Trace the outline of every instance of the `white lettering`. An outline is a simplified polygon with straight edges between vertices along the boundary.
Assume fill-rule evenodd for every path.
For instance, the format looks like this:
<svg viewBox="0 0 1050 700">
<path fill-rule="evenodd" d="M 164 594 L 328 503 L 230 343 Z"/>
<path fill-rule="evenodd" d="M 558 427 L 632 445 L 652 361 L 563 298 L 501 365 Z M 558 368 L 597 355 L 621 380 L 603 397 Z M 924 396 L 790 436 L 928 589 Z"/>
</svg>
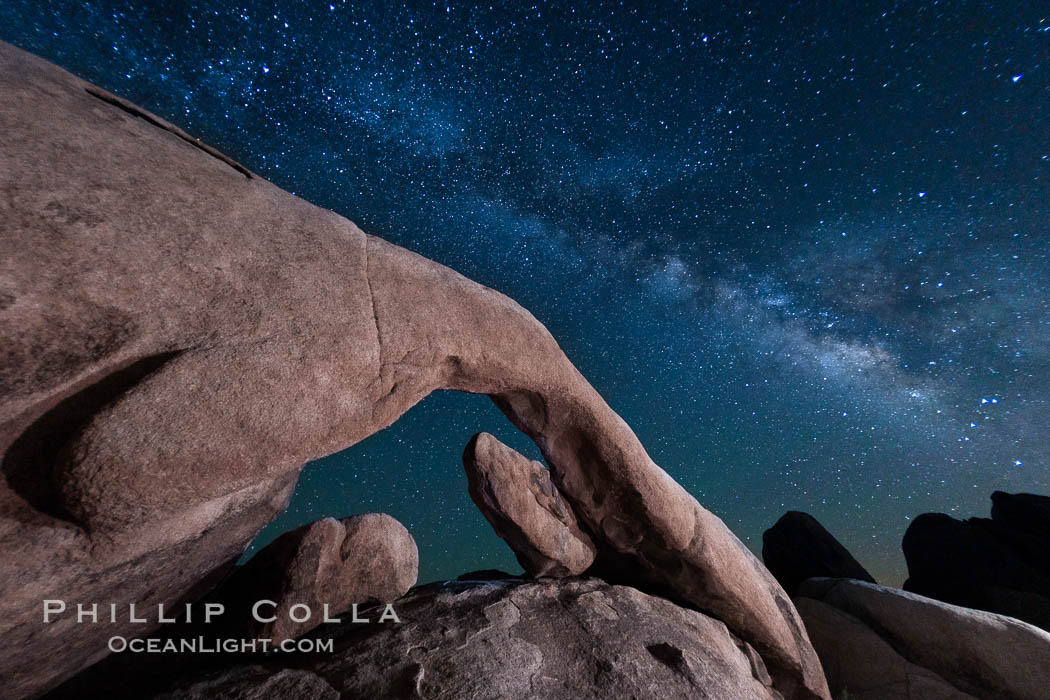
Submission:
<svg viewBox="0 0 1050 700">
<path fill-rule="evenodd" d="M 129 607 L 130 612 L 129 615 L 129 621 L 132 623 L 146 623 L 148 619 L 142 618 L 136 618 L 135 614 L 135 605 L 133 602 Z"/>
<path fill-rule="evenodd" d="M 49 617 L 50 614 L 57 614 L 63 612 L 66 608 L 65 602 L 60 600 L 44 600 L 44 623 L 48 623 L 51 621 Z"/>
<path fill-rule="evenodd" d="M 400 624 L 400 620 L 396 613 L 392 604 L 386 604 L 384 611 L 379 620 L 380 623 L 387 622 L 385 621 L 391 620 Z"/>
<path fill-rule="evenodd" d="M 204 622 L 210 624 L 212 617 L 222 615 L 225 611 L 224 605 L 217 603 L 205 603 L 205 617 Z"/>
<path fill-rule="evenodd" d="M 291 606 L 289 610 L 289 616 L 291 620 L 301 623 L 306 622 L 310 619 L 312 612 L 308 605 L 299 603 Z M 297 617 L 295 612 L 297 608 L 305 610 L 305 615 L 302 617 Z"/>
<path fill-rule="evenodd" d="M 352 613 L 352 623 L 367 623 L 371 621 L 367 618 L 358 618 L 358 605 L 354 603 L 351 607 Z"/>
<path fill-rule="evenodd" d="M 272 622 L 276 620 L 276 616 L 265 618 L 260 617 L 259 609 L 262 605 L 267 604 L 276 608 L 276 603 L 269 600 L 260 600 L 255 603 L 252 608 L 252 616 L 257 622 L 264 623 Z"/>
<path fill-rule="evenodd" d="M 158 623 L 175 623 L 177 619 L 173 618 L 165 618 L 164 613 L 164 608 L 163 604 L 158 604 Z"/>
<path fill-rule="evenodd" d="M 91 604 L 90 611 L 89 613 L 83 603 L 77 603 L 77 622 L 82 623 L 85 617 L 90 617 L 92 623 L 97 623 L 97 604 Z"/>
</svg>

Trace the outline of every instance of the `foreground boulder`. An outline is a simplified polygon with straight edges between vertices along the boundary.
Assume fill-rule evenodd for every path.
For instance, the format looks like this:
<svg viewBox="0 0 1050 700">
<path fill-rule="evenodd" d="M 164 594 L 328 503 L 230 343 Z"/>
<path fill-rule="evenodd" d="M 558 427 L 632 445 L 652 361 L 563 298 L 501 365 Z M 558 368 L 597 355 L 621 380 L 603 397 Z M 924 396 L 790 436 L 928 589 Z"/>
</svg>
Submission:
<svg viewBox="0 0 1050 700">
<path fill-rule="evenodd" d="M 136 602 L 140 611 L 199 597 L 226 573 L 254 535 L 286 505 L 304 463 L 354 444 L 388 425 L 434 389 L 454 389 L 487 395 L 540 446 L 557 487 L 591 536 L 678 598 L 716 616 L 761 654 L 779 691 L 791 698 L 828 697 L 823 674 L 796 611 L 776 581 L 727 527 L 651 461 L 634 434 L 571 364 L 544 326 L 512 300 L 427 259 L 365 234 L 350 221 L 286 193 L 166 121 L 7 44 L 0 45 L 0 208 L 0 444 L 4 477 L 0 489 L 0 635 L 16 652 L 0 658 L 0 684 L 13 696 L 41 691 L 105 655 L 108 637 L 148 635 L 158 624 L 134 624 L 122 608 L 115 623 L 77 625 L 72 613 L 41 623 L 42 600 Z"/>
<path fill-rule="evenodd" d="M 571 507 L 552 482 L 548 470 L 538 462 L 530 460 L 487 433 L 479 433 L 469 442 L 463 457 L 471 497 L 498 535 L 508 543 L 525 571 L 534 576 L 564 576 L 581 574 L 594 562 L 596 548 L 590 537 L 581 531 Z"/>
<path fill-rule="evenodd" d="M 961 521 L 944 514 L 928 513 L 914 519 L 905 534 L 902 545 L 908 566 L 909 577 L 904 586 L 906 590 L 955 604 L 1010 615 L 1050 631 L 1050 498 L 1029 494 L 1009 494 L 997 492 L 992 495 L 992 518 L 973 518 Z"/>
<path fill-rule="evenodd" d="M 227 620 L 241 638 L 270 639 L 275 644 L 298 637 L 322 623 L 326 611 L 332 618 L 349 610 L 353 604 L 392 602 L 407 592 L 416 582 L 418 574 L 418 551 L 414 540 L 403 525 L 389 515 L 373 513 L 340 519 L 326 518 L 283 534 L 259 552 L 216 592 L 215 597 L 223 602 L 230 615 Z M 262 609 L 260 617 L 273 620 L 261 624 L 250 615 L 250 605 L 263 600 L 275 603 Z"/>
<path fill-rule="evenodd" d="M 818 577 L 855 579 L 875 583 L 874 579 L 837 539 L 809 514 L 790 510 L 770 528 L 763 533 L 762 557 L 765 564 L 788 593 L 794 596 L 800 583 L 806 579 Z"/>
<path fill-rule="evenodd" d="M 334 639 L 334 653 L 296 655 L 290 665 L 309 674 L 282 680 L 318 686 L 323 682 L 345 697 L 481 699 L 514 698 L 576 699 L 702 697 L 755 700 L 779 698 L 760 656 L 716 619 L 628 587 L 611 585 L 596 579 L 525 580 L 440 583 L 417 589 L 396 604 L 401 624 L 374 625 L 346 624 L 324 634 Z M 280 666 L 268 668 L 235 666 L 200 679 L 184 679 L 176 683 L 170 697 L 204 697 L 218 688 L 235 686 L 248 698 L 278 677 Z M 268 663 L 290 663 L 282 655 Z"/>
<path fill-rule="evenodd" d="M 202 680 L 156 695 L 157 700 L 267 700 L 272 698 L 283 700 L 339 700 L 342 696 L 322 678 L 308 671 L 289 669 L 270 669 L 257 665 L 240 667 L 228 672 L 217 673 Z"/>
<path fill-rule="evenodd" d="M 828 674 L 830 688 L 836 697 L 845 690 L 850 698 L 910 699 L 976 697 L 1009 700 L 1045 700 L 1050 683 L 1050 633 L 1007 616 L 955 606 L 899 590 L 847 579 L 810 579 L 800 586 L 796 602 Z"/>
</svg>

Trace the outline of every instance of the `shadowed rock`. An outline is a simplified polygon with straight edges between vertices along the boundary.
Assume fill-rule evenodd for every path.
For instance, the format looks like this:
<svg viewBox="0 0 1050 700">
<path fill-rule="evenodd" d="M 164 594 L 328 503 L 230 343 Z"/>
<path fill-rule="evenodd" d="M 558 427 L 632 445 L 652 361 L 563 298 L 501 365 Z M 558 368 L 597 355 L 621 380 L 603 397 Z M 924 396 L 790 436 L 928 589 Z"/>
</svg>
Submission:
<svg viewBox="0 0 1050 700">
<path fill-rule="evenodd" d="M 457 581 L 485 581 L 523 578 L 498 569 L 483 569 L 466 572 L 457 576 Z"/>
<path fill-rule="evenodd" d="M 1010 615 L 1050 631 L 1050 542 L 1046 534 L 1050 529 L 1050 519 L 1047 515 L 1049 498 L 1027 494 L 1009 494 L 997 491 L 993 496 L 992 518 L 973 518 L 961 521 L 944 514 L 926 513 L 914 519 L 904 535 L 902 546 L 908 565 L 909 577 L 904 586 L 907 590 L 950 603 Z"/>
<path fill-rule="evenodd" d="M 172 689 L 156 696 L 157 700 L 263 700 L 274 698 L 285 700 L 339 700 L 342 696 L 322 678 L 308 671 L 289 669 L 268 669 L 261 666 L 241 666 L 226 672 L 217 673 Z"/>
<path fill-rule="evenodd" d="M 959 607 L 903 591 L 848 579 L 811 579 L 800 585 L 798 599 L 810 598 L 845 613 L 883 639 L 904 661 L 927 670 L 962 693 L 981 698 L 1019 700 L 1044 700 L 1050 684 L 1050 634 L 1032 625 L 1001 615 Z M 923 696 L 918 689 L 931 686 L 932 679 L 924 675 L 919 685 L 902 695 L 880 695 L 874 692 L 881 684 L 900 681 L 910 667 L 894 661 L 872 641 L 868 632 L 844 624 L 836 629 L 822 609 L 798 602 L 808 628 L 813 617 L 812 633 L 833 682 L 840 678 L 866 679 L 858 684 L 874 693 L 873 697 L 937 698 L 937 694 Z M 878 651 L 879 656 L 850 656 L 849 648 Z"/>
<path fill-rule="evenodd" d="M 805 623 L 811 640 L 821 659 L 833 697 L 854 700 L 975 700 L 975 696 L 960 691 L 935 673 L 904 658 L 884 639 L 858 619 L 834 607 L 813 599 L 797 597 L 794 602 Z"/>
<path fill-rule="evenodd" d="M 508 543 L 525 571 L 534 576 L 563 576 L 580 574 L 593 563 L 596 550 L 591 538 L 581 531 L 571 507 L 553 484 L 547 469 L 500 442 L 489 433 L 480 433 L 472 438 L 465 450 L 463 460 L 471 497 L 498 535 Z"/>
<path fill-rule="evenodd" d="M 346 623 L 325 635 L 334 639 L 335 653 L 302 655 L 292 663 L 347 697 L 479 699 L 520 698 L 575 699 L 708 697 L 723 700 L 754 700 L 778 698 L 761 658 L 748 645 L 732 635 L 722 622 L 629 587 L 613 586 L 597 579 L 523 580 L 506 581 L 440 583 L 416 589 L 396 604 L 401 624 L 357 625 Z M 234 668 L 209 678 L 202 685 L 210 690 L 219 681 L 245 683 L 245 671 Z M 179 686 L 194 697 L 205 695 L 185 680 Z M 272 683 L 271 676 L 254 671 L 259 683 Z"/>
<path fill-rule="evenodd" d="M 251 559 L 215 594 L 218 599 L 230 602 L 225 609 L 240 616 L 233 621 L 241 638 L 272 639 L 275 644 L 301 636 L 323 622 L 325 608 L 333 618 L 357 604 L 395 601 L 415 584 L 418 574 L 418 552 L 415 542 L 403 525 L 389 515 L 372 513 L 340 519 L 325 518 L 281 535 Z M 261 600 L 273 601 L 276 605 L 263 608 L 260 617 L 277 619 L 261 624 L 250 617 L 250 606 Z M 290 610 L 295 605 L 306 606 L 311 614 L 305 622 L 296 622 L 294 617 L 306 617 L 306 609 Z"/>
<path fill-rule="evenodd" d="M 765 564 L 778 581 L 790 595 L 794 595 L 801 581 L 814 577 L 849 578 L 875 583 L 874 579 L 853 557 L 845 547 L 813 517 L 803 512 L 789 511 L 770 528 L 763 533 L 762 557 Z"/>
<path fill-rule="evenodd" d="M 1050 547 L 1045 543 L 1050 542 L 1050 497 L 1025 493 L 1011 494 L 996 490 L 991 497 L 993 503 L 991 512 L 993 520 L 1014 531 L 1042 538 L 1045 547 Z M 1045 556 L 1049 553 L 1044 548 L 1042 564 L 1050 568 L 1050 556 Z"/>
<path fill-rule="evenodd" d="M 198 597 L 221 577 L 255 534 L 285 506 L 304 462 L 341 450 L 384 428 L 433 390 L 454 389 L 487 395 L 540 446 L 556 485 L 589 533 L 687 602 L 715 614 L 762 655 L 778 690 L 789 697 L 827 697 L 825 679 L 796 612 L 777 582 L 724 525 L 651 461 L 633 433 L 570 363 L 545 328 L 515 302 L 434 262 L 363 233 L 351 222 L 282 191 L 163 120 L 12 46 L 0 48 L 0 227 L 0 441 L 5 479 L 0 488 L 0 636 L 20 652 L 0 658 L 0 682 L 15 695 L 40 691 L 106 654 L 106 638 L 147 634 L 156 626 L 132 624 L 124 610 L 113 625 L 76 625 L 72 614 L 41 624 L 41 600 L 135 601 L 141 611 Z"/>
</svg>

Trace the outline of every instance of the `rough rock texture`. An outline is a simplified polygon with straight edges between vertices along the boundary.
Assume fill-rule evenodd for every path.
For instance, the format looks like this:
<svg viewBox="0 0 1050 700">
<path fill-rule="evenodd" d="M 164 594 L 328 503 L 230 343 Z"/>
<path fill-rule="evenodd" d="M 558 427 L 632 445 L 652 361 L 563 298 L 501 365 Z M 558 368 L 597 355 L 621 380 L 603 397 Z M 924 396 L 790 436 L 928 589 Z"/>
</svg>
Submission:
<svg viewBox="0 0 1050 700">
<path fill-rule="evenodd" d="M 282 535 L 258 553 L 215 593 L 216 598 L 226 602 L 227 621 L 232 622 L 240 638 L 268 638 L 277 643 L 286 639 L 294 639 L 322 623 L 325 604 L 332 618 L 348 610 L 356 603 L 392 602 L 407 592 L 416 582 L 418 574 L 418 551 L 414 540 L 403 525 L 389 515 L 373 513 L 340 519 L 325 518 Z M 277 617 L 275 621 L 260 624 L 251 617 L 249 605 L 260 600 L 273 601 L 277 606 L 266 606 L 262 613 L 264 618 Z M 290 613 L 292 605 L 307 605 L 312 614 L 306 622 L 296 622 Z M 305 617 L 305 610 L 295 610 L 295 617 Z"/>
<path fill-rule="evenodd" d="M 962 692 L 934 673 L 905 659 L 890 644 L 857 618 L 822 602 L 798 596 L 794 602 L 805 623 L 811 640 L 820 657 L 833 697 L 854 700 L 973 700 L 974 696 Z"/>
<path fill-rule="evenodd" d="M 596 548 L 590 537 L 582 532 L 571 507 L 552 482 L 548 470 L 538 462 L 530 460 L 487 433 L 480 433 L 472 438 L 465 450 L 463 460 L 471 497 L 499 536 L 506 541 L 527 573 L 536 576 L 564 576 L 581 574 L 594 562 Z"/>
<path fill-rule="evenodd" d="M 298 655 L 293 664 L 315 675 L 348 698 L 426 698 L 459 699 L 546 698 L 551 700 L 589 698 L 666 698 L 709 697 L 721 700 L 777 698 L 760 656 L 717 620 L 632 588 L 611 585 L 597 579 L 550 579 L 538 581 L 449 582 L 418 588 L 396 604 L 401 624 L 344 624 L 324 635 L 334 637 L 335 653 Z M 241 670 L 219 675 L 223 684 L 244 679 Z M 271 678 L 258 674 L 263 683 Z"/>
<path fill-rule="evenodd" d="M 106 654 L 105 640 L 112 635 L 148 634 L 152 626 L 130 624 L 76 625 L 71 614 L 42 625 L 41 600 L 135 601 L 141 610 L 201 595 L 287 501 L 303 463 L 351 445 L 388 425 L 431 391 L 449 388 L 488 395 L 541 449 L 557 486 L 590 534 L 680 598 L 718 617 L 762 655 L 778 688 L 788 697 L 827 697 L 824 677 L 797 613 L 777 582 L 725 526 L 652 462 L 631 430 L 573 367 L 543 325 L 513 301 L 427 259 L 365 234 L 350 222 L 273 186 L 160 119 L 12 46 L 0 46 L 0 345 L 0 442 L 4 479 L 0 492 L 0 637 L 20 652 L 0 658 L 0 684 L 17 696 L 47 687 Z"/>
<path fill-rule="evenodd" d="M 215 674 L 201 680 L 177 687 L 156 696 L 158 700 L 338 700 L 342 696 L 322 678 L 308 671 L 288 669 L 270 669 L 259 666 L 244 666 L 222 673 Z"/>
<path fill-rule="evenodd" d="M 849 578 L 875 583 L 874 579 L 856 560 L 843 545 L 814 518 L 808 514 L 796 511 L 788 511 L 770 528 L 763 533 L 762 557 L 765 564 L 778 581 L 790 595 L 794 595 L 801 581 L 814 577 Z"/>
<path fill-rule="evenodd" d="M 1050 498 L 1028 494 L 1009 494 L 997 492 L 992 495 L 992 519 L 976 518 L 960 521 L 943 514 L 927 513 L 914 519 L 905 534 L 902 545 L 910 573 L 904 589 L 950 603 L 1010 615 L 1050 631 Z"/>
<path fill-rule="evenodd" d="M 810 598 L 842 611 L 873 631 L 909 663 L 926 669 L 959 691 L 979 698 L 1022 700 L 1045 700 L 1050 683 L 1050 633 L 1007 616 L 959 607 L 906 592 L 849 579 L 810 579 L 800 586 L 797 600 L 805 616 L 814 612 L 800 598 Z M 865 633 L 851 639 L 852 628 L 828 626 L 827 616 L 805 618 L 824 655 L 833 683 L 842 678 L 864 678 L 860 688 L 874 691 L 882 682 L 909 673 L 908 668 L 888 662 L 884 653 L 877 659 L 867 656 L 851 657 L 843 646 L 849 644 L 871 649 L 875 645 Z M 915 681 L 923 687 L 930 687 L 931 679 L 924 677 Z M 888 673 L 886 666 L 895 667 L 893 674 L 869 676 L 868 673 Z"/>
</svg>

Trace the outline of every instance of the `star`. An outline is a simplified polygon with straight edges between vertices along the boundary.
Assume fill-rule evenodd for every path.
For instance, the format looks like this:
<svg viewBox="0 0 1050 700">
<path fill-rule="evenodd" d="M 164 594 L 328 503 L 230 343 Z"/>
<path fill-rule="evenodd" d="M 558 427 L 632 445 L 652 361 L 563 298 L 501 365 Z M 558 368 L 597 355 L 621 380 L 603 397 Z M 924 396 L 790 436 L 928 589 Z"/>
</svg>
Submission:
<svg viewBox="0 0 1050 700">
<path fill-rule="evenodd" d="M 835 533 L 883 582 L 903 582 L 904 562 L 893 545 L 902 521 L 927 511 L 987 512 L 987 494 L 997 489 L 1046 491 L 1050 347 L 1047 343 L 1050 253 L 1045 244 L 1050 182 L 1031 143 L 1032 125 L 1047 123 L 1047 102 L 1036 86 L 1042 46 L 1015 28 L 1041 26 L 1037 4 L 995 3 L 975 43 L 972 17 L 961 6 L 901 7 L 888 14 L 826 2 L 804 16 L 730 7 L 576 2 L 479 4 L 309 3 L 276 0 L 263 16 L 228 0 L 199 0 L 172 14 L 146 4 L 93 0 L 90 12 L 57 10 L 47 3 L 14 0 L 0 5 L 3 36 L 181 126 L 288 191 L 353 220 L 364 230 L 438 261 L 515 299 L 547 326 L 573 362 L 639 436 L 657 463 L 752 544 L 788 508 L 842 524 Z M 535 459 L 542 454 L 484 398 L 440 393 L 430 396 L 385 431 L 307 466 L 288 510 L 265 531 L 260 542 L 318 517 L 386 510 L 411 526 L 420 548 L 421 582 L 486 567 L 517 570 L 515 560 L 470 502 L 456 465 L 471 434 L 485 429 Z M 854 37 L 847 53 L 832 39 Z M 915 29 L 934 21 L 938 36 Z"/>
</svg>

